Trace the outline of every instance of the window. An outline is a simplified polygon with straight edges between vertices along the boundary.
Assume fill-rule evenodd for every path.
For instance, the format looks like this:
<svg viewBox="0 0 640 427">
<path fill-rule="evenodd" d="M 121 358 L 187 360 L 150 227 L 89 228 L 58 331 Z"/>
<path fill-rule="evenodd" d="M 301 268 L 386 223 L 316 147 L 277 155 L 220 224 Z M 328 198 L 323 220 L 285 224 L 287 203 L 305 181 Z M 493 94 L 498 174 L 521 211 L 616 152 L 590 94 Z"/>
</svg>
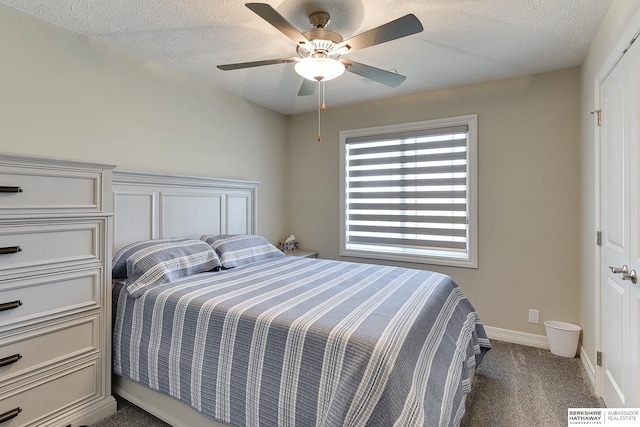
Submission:
<svg viewBox="0 0 640 427">
<path fill-rule="evenodd" d="M 340 133 L 342 151 L 341 162 L 341 209 L 343 216 L 341 223 L 341 255 L 359 257 L 477 268 L 476 161 L 477 115 L 466 116 L 399 125 L 344 131 Z"/>
</svg>

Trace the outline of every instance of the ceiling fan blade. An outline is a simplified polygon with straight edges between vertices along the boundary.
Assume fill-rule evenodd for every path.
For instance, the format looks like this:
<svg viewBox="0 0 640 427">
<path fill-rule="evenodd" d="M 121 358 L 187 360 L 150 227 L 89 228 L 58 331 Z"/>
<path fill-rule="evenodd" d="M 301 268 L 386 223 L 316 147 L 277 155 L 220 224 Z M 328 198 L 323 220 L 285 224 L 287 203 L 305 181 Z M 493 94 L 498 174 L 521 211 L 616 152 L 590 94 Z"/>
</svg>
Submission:
<svg viewBox="0 0 640 427">
<path fill-rule="evenodd" d="M 298 45 L 310 43 L 308 39 L 303 36 L 300 32 L 271 6 L 269 4 L 259 3 L 247 3 L 244 5 L 284 34 Z"/>
<path fill-rule="evenodd" d="M 406 76 L 367 65 L 347 60 L 341 60 L 341 62 L 345 64 L 346 70 L 353 73 L 390 87 L 398 87 L 406 78 Z"/>
<path fill-rule="evenodd" d="M 333 50 L 337 50 L 343 47 L 348 46 L 350 52 L 390 41 L 418 33 L 423 31 L 423 26 L 415 15 L 409 14 L 404 16 L 346 40 L 336 45 Z"/>
<path fill-rule="evenodd" d="M 256 67 L 277 64 L 295 62 L 299 60 L 299 57 L 290 57 L 288 58 L 281 58 L 277 59 L 256 61 L 232 64 L 218 65 L 217 68 L 225 71 Z"/>
<path fill-rule="evenodd" d="M 307 96 L 312 95 L 315 93 L 318 82 L 315 82 L 304 78 L 300 88 L 298 92 L 298 96 Z"/>
</svg>

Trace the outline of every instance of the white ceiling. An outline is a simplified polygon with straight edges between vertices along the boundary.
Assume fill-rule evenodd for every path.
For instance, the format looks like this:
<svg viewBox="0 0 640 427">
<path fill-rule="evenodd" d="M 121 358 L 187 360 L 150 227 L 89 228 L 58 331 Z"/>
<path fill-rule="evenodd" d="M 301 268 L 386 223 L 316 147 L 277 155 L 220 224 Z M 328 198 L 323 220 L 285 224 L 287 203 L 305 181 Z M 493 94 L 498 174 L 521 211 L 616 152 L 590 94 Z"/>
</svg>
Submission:
<svg viewBox="0 0 640 427">
<path fill-rule="evenodd" d="M 350 53 L 345 58 L 387 70 L 394 69 L 408 78 L 398 88 L 390 88 L 350 73 L 326 83 L 326 100 L 329 107 L 529 74 L 579 66 L 612 0 L 268 0 L 264 0 L 301 31 L 311 28 L 307 16 L 318 10 L 330 12 L 331 18 L 328 28 L 338 32 L 346 39 L 409 13 L 415 14 L 424 26 L 424 32 Z M 3 3 L 145 59 L 183 72 L 286 115 L 317 109 L 317 96 L 297 97 L 302 79 L 295 72 L 291 63 L 223 72 L 215 65 L 296 56 L 293 42 L 245 6 L 243 1 L 215 0 L 0 0 Z"/>
</svg>

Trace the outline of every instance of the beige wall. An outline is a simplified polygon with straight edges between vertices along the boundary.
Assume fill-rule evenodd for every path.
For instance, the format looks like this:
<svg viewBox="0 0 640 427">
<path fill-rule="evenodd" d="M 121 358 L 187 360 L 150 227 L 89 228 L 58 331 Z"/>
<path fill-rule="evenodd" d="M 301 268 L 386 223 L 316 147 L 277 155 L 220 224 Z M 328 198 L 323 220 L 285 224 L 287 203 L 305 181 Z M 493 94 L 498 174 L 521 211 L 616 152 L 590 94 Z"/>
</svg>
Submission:
<svg viewBox="0 0 640 427">
<path fill-rule="evenodd" d="M 324 141 L 316 142 L 317 124 L 316 112 L 291 117 L 287 163 L 287 189 L 290 232 L 296 234 L 303 246 L 319 251 L 323 258 L 339 259 L 339 131 L 343 130 L 472 114 L 478 114 L 478 173 L 479 269 L 470 269 L 404 264 L 410 267 L 431 269 L 447 273 L 455 278 L 478 310 L 485 324 L 495 327 L 544 335 L 544 326 L 527 323 L 528 308 L 539 308 L 541 321 L 549 319 L 579 322 L 578 250 L 579 188 L 580 71 L 576 68 L 561 71 L 450 89 L 337 108 L 329 108 L 322 116 Z M 328 83 L 326 99 L 330 101 L 331 87 Z"/>
<path fill-rule="evenodd" d="M 285 232 L 284 166 L 287 118 L 283 116 L 200 82 L 108 47 L 0 4 L 0 151 L 48 156 L 116 164 L 120 169 L 245 179 L 260 181 L 258 230 L 273 242 Z"/>
<path fill-rule="evenodd" d="M 595 367 L 596 351 L 601 350 L 599 342 L 599 293 L 597 287 L 599 283 L 596 272 L 599 259 L 599 249 L 594 243 L 596 229 L 600 229 L 597 214 L 597 161 L 596 152 L 598 148 L 597 127 L 592 116 L 586 113 L 598 108 L 596 104 L 596 90 L 598 83 L 613 65 L 615 61 L 640 28 L 640 1 L 614 0 L 593 42 L 582 67 L 582 83 L 581 90 L 582 96 L 581 119 L 582 140 L 581 145 L 581 204 L 580 281 L 580 321 L 583 328 L 582 345 L 585 354 Z"/>
</svg>

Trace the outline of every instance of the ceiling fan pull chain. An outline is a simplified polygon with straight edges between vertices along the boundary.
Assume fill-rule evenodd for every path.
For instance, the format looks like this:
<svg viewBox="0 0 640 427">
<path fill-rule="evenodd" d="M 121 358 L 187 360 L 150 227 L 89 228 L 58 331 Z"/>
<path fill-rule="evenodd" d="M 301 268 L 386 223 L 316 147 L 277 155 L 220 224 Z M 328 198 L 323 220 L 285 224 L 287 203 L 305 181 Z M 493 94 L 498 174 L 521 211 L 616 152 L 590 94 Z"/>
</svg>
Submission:
<svg viewBox="0 0 640 427">
<path fill-rule="evenodd" d="M 321 81 L 318 81 L 318 132 L 317 141 L 320 142 L 321 140 L 321 109 L 322 85 Z"/>
<path fill-rule="evenodd" d="M 322 108 L 321 106 L 322 111 L 324 111 L 326 110 L 325 97 L 325 80 L 321 81 L 322 102 Z"/>
</svg>

